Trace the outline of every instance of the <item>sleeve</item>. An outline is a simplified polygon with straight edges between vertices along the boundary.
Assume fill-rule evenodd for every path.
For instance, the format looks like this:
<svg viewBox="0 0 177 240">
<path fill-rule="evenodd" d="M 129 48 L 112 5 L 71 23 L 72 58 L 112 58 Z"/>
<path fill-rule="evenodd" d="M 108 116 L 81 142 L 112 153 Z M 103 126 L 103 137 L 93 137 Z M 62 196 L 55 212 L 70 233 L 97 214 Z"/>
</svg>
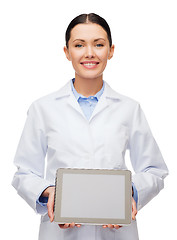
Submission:
<svg viewBox="0 0 177 240">
<path fill-rule="evenodd" d="M 17 171 L 14 176 L 12 183 L 13 187 L 16 189 L 18 194 L 38 213 L 43 214 L 47 211 L 46 206 L 45 208 L 38 204 L 37 200 L 38 200 L 42 192 L 49 186 L 54 185 L 44 178 L 45 162 L 45 158 L 47 150 L 47 140 L 45 135 L 43 122 L 41 117 L 37 106 L 33 103 L 29 109 L 27 118 L 22 134 L 15 156 L 14 163 L 17 167 Z"/>
<path fill-rule="evenodd" d="M 135 173 L 132 178 L 133 183 L 136 188 L 138 196 L 137 195 L 138 200 L 137 209 L 139 210 L 147 204 L 151 199 L 157 195 L 164 186 L 164 179 L 168 174 L 168 170 L 166 165 L 164 161 L 158 146 L 152 134 L 147 122 L 144 114 L 139 104 L 138 103 L 134 111 L 133 116 L 131 123 L 129 141 L 130 159 Z"/>
</svg>

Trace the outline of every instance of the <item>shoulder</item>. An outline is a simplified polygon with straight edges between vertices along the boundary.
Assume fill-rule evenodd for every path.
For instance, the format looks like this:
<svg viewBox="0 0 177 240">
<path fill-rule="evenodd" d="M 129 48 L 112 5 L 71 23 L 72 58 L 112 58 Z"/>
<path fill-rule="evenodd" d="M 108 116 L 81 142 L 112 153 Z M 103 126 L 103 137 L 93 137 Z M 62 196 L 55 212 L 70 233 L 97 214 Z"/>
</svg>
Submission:
<svg viewBox="0 0 177 240">
<path fill-rule="evenodd" d="M 109 84 L 106 81 L 105 84 L 105 96 L 110 99 L 111 99 L 115 102 L 117 102 L 120 106 L 120 104 L 124 106 L 125 106 L 130 109 L 131 108 L 133 109 L 138 107 L 140 105 L 138 101 L 132 98 L 125 95 L 121 94 L 115 90 L 111 88 Z"/>
<path fill-rule="evenodd" d="M 71 85 L 69 80 L 67 83 L 58 90 L 41 97 L 32 102 L 31 106 L 37 108 L 50 108 L 56 101 L 57 100 L 64 97 L 69 95 L 71 90 Z"/>
</svg>

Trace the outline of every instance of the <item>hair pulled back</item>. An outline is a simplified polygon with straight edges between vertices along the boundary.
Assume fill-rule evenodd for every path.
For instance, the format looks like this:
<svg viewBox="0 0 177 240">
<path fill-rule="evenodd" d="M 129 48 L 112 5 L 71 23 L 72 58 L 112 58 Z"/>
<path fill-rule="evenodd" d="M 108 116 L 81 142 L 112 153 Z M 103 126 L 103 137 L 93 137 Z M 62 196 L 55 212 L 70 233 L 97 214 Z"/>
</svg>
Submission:
<svg viewBox="0 0 177 240">
<path fill-rule="evenodd" d="M 74 18 L 70 23 L 67 28 L 65 35 L 66 46 L 68 49 L 68 43 L 71 35 L 71 31 L 76 25 L 86 23 L 95 23 L 101 26 L 107 33 L 107 35 L 109 42 L 110 47 L 112 46 L 112 42 L 111 31 L 109 26 L 105 19 L 94 13 L 90 13 L 88 14 L 82 14 Z"/>
</svg>

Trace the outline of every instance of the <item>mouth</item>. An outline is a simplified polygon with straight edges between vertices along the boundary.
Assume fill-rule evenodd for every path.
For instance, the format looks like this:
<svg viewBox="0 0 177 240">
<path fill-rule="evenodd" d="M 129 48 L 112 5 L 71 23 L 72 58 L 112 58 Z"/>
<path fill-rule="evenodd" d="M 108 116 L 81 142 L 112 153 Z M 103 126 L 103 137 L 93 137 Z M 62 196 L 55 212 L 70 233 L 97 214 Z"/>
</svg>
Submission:
<svg viewBox="0 0 177 240">
<path fill-rule="evenodd" d="M 86 62 L 81 62 L 81 65 L 84 65 L 82 66 L 88 69 L 92 69 L 97 67 L 99 63 L 100 62 L 92 61 L 84 61 Z"/>
</svg>

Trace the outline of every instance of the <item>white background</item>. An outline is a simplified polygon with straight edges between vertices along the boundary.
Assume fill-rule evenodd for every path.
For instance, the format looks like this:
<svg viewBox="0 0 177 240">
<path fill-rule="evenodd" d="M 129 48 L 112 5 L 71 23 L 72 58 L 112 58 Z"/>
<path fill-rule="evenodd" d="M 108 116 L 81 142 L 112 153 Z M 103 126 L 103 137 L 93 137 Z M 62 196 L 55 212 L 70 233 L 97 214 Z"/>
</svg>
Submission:
<svg viewBox="0 0 177 240">
<path fill-rule="evenodd" d="M 13 165 L 13 160 L 16 149 L 24 124 L 28 108 L 33 101 L 42 96 L 57 90 L 75 75 L 70 62 L 65 59 L 63 51 L 65 30 L 70 21 L 78 14 L 93 12 L 100 14 L 107 20 L 112 30 L 113 41 L 116 47 L 114 57 L 109 62 L 103 77 L 115 90 L 140 102 L 169 169 L 170 173 L 165 182 L 165 189 L 154 199 L 138 213 L 137 217 L 140 240 L 167 239 L 176 237 L 176 216 L 177 212 L 176 189 L 177 153 L 176 155 L 177 116 L 176 112 L 177 106 L 177 96 L 175 83 L 177 78 L 177 2 L 173 0 L 126 0 L 110 1 L 91 0 L 87 1 L 31 0 L 1 0 L 0 5 L 0 113 L 0 129 L 1 163 L 0 173 L 1 195 L 1 235 L 6 239 L 14 239 L 25 240 L 37 239 L 40 216 L 36 215 L 30 207 L 19 197 L 11 186 L 12 177 L 16 169 Z"/>
</svg>

